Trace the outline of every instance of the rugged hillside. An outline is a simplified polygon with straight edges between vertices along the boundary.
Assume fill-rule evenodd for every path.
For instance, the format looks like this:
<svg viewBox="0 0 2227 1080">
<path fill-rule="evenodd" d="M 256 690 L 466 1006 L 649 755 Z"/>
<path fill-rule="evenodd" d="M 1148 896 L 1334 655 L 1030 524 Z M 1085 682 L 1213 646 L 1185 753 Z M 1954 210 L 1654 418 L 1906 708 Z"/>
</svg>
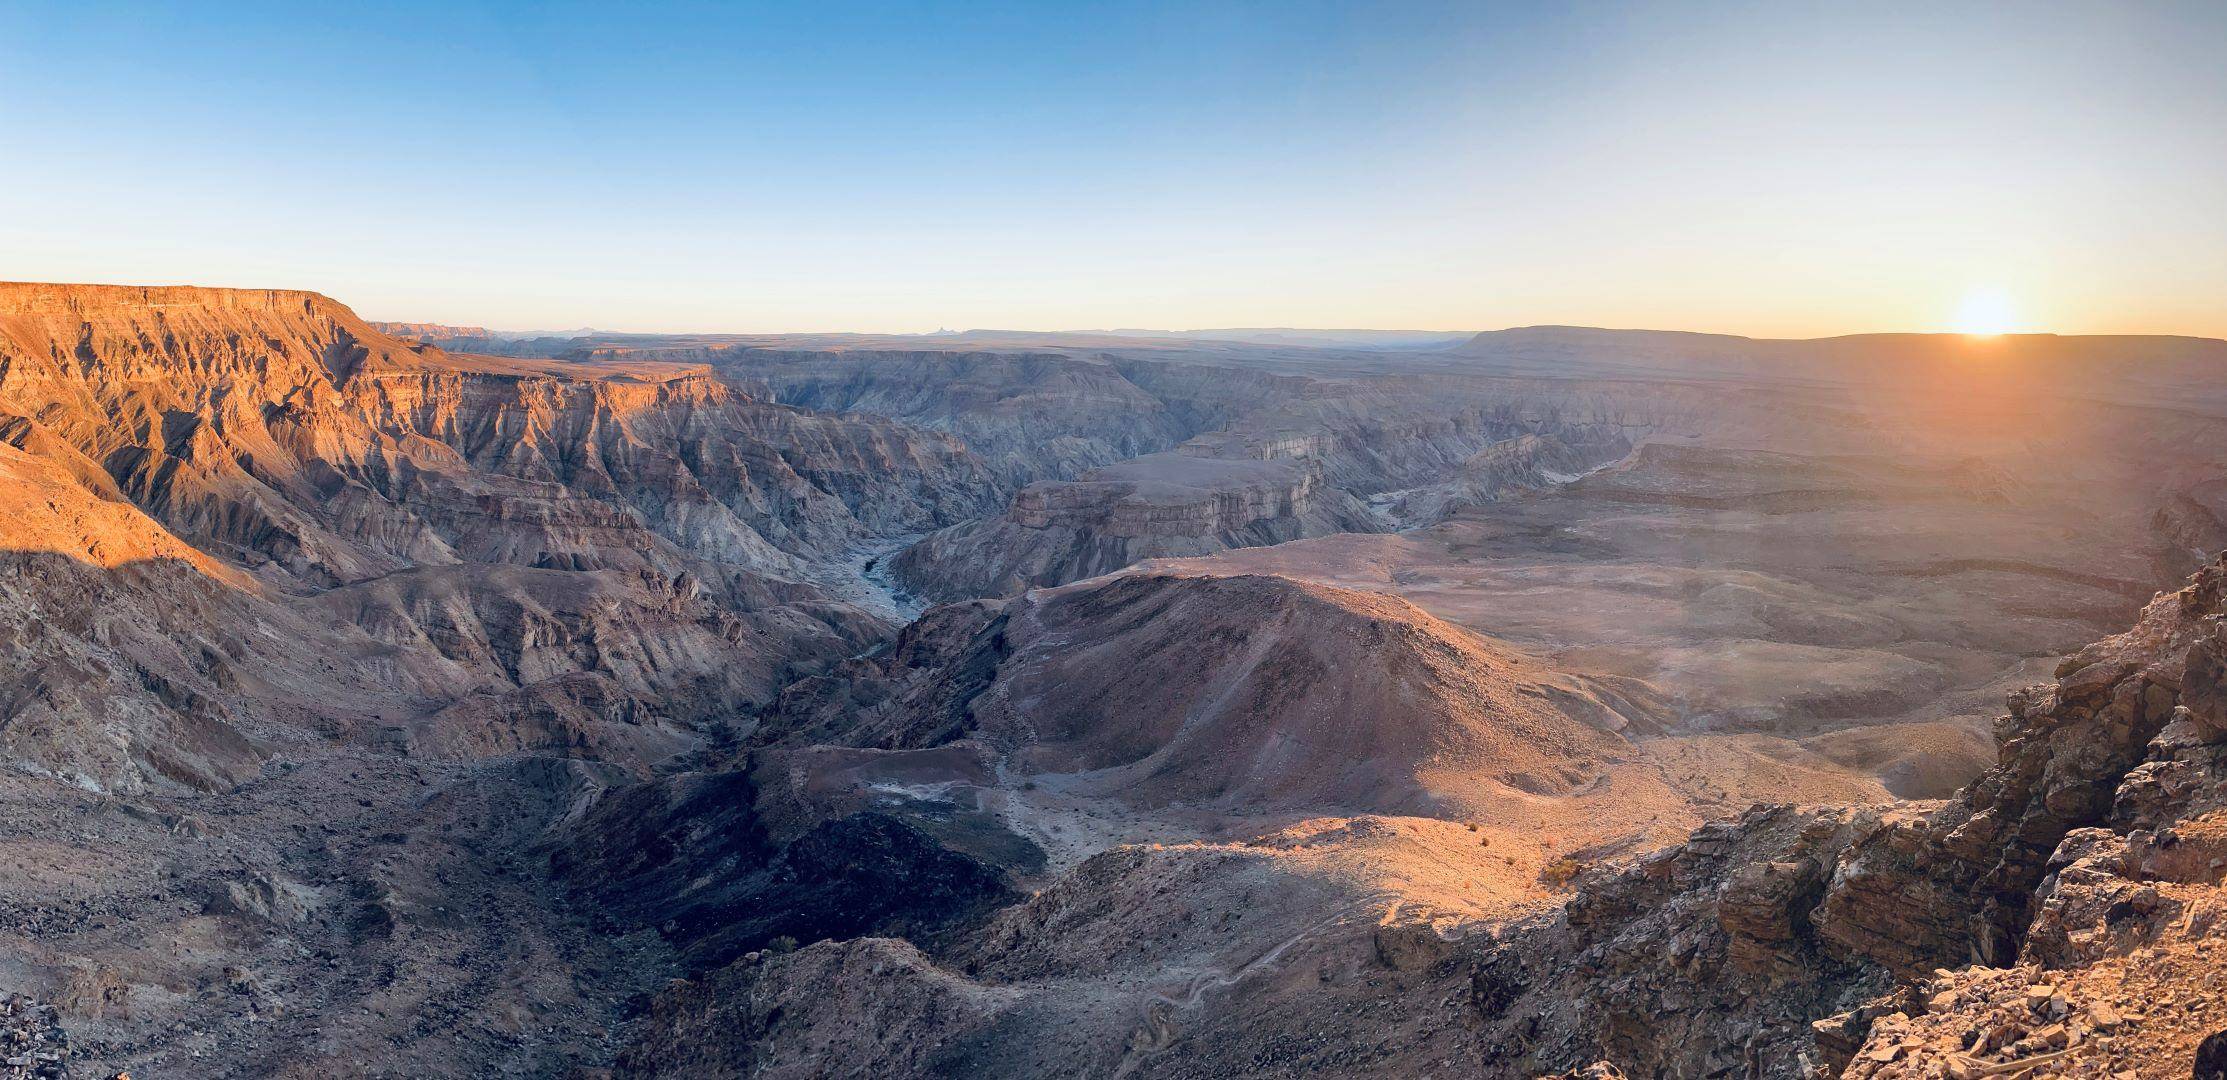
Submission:
<svg viewBox="0 0 2227 1080">
<path fill-rule="evenodd" d="M 900 934 L 926 943 L 945 930 L 1021 899 L 1001 869 L 941 844 L 915 825 L 873 810 L 820 821 L 798 835 L 784 839 L 771 835 L 755 808 L 756 795 L 746 771 L 688 774 L 594 793 L 587 811 L 569 823 L 551 857 L 555 874 L 607 928 L 653 927 L 677 948 L 690 971 L 722 967 L 783 937 L 798 941 Z"/>
<path fill-rule="evenodd" d="M 2227 714 L 2221 713 L 2224 561 L 2151 604 L 2136 627 L 2065 660 L 2054 683 L 2015 696 L 1998 729 L 2001 762 L 1938 810 L 1884 814 L 1766 809 L 1700 832 L 1689 844 L 1587 885 L 1556 927 L 1541 927 L 1480 959 L 1475 1000 L 1490 1037 L 1487 1061 L 1566 1068 L 1600 1056 L 1632 1073 L 1698 1073 L 1739 1066 L 1767 1076 L 1808 1076 L 1813 1062 L 1850 1076 L 1984 1076 L 2046 1069 L 2061 1076 L 2187 1077 L 2201 1041 L 2227 1028 L 2227 1007 L 2216 992 L 2227 971 L 2213 941 L 2224 852 L 2215 823 L 2227 810 Z"/>
<path fill-rule="evenodd" d="M 2218 916 L 2227 789 L 2227 714 L 2220 714 L 2224 562 L 2151 606 L 2138 627 L 2067 660 L 2056 683 L 2019 698 L 2000 728 L 2001 763 L 1952 801 L 1895 807 L 1763 806 L 1699 829 L 1683 845 L 1586 873 L 1561 904 L 1454 918 L 1421 898 L 1426 865 L 1490 881 L 1489 860 L 1465 861 L 1477 834 L 1371 818 L 1309 823 L 1235 844 L 1132 845 L 1090 859 L 1035 896 L 929 948 L 873 937 L 748 958 L 660 995 L 626 1060 L 643 1074 L 801 1076 L 853 1069 L 901 1075 L 1147 1074 L 1186 1077 L 1453 1070 L 1485 1076 L 1969 1077 L 2032 1074 L 2158 1079 L 2187 1077 L 2227 1030 Z M 978 650 L 995 641 L 976 604 L 963 616 Z M 1567 861 L 1580 869 L 1602 852 L 1578 851 Z M 1510 842 L 1488 830 L 1487 851 Z"/>
<path fill-rule="evenodd" d="M 165 1075 L 308 1075 L 333 1068 L 444 1076 L 481 1064 L 544 1075 L 603 1060 L 619 1001 L 658 978 L 669 951 L 595 937 L 534 850 L 601 791 L 638 784 L 739 737 L 782 686 L 873 646 L 891 625 L 814 584 L 853 548 L 975 516 L 1004 503 L 997 480 L 956 440 L 875 417 L 828 417 L 742 395 L 698 367 L 460 357 L 395 341 L 314 293 L 0 284 L 0 765 L 0 980 L 67 1011 L 75 1069 Z M 816 872 L 847 908 L 838 867 L 867 849 L 933 863 L 941 849 L 892 833 L 838 829 L 770 865 L 769 873 Z M 841 922 L 844 932 L 918 929 L 920 920 Z"/>
<path fill-rule="evenodd" d="M 1296 808 L 1416 812 L 1486 803 L 1508 792 L 1566 793 L 1598 777 L 1603 766 L 1633 753 L 1616 732 L 1648 729 L 1657 721 L 1643 686 L 1594 682 L 1549 670 L 1397 600 L 1262 576 L 1220 577 L 1141 573 L 1114 577 L 953 612 L 911 634 L 890 657 L 794 687 L 767 725 L 821 742 L 895 750 L 925 748 L 964 738 L 991 748 L 1003 776 L 1030 777 L 1044 790 L 1117 798 L 1138 805 L 1205 804 L 1230 813 Z"/>
<path fill-rule="evenodd" d="M 996 486 L 971 454 L 949 439 L 873 418 L 830 418 L 743 398 L 698 368 L 459 358 L 385 337 L 330 300 L 309 293 L 0 284 L 0 448 L 11 476 L 8 559 L 48 569 L 7 582 L 24 622 L 13 640 L 0 739 L 15 764 L 101 788 L 234 783 L 270 749 L 318 731 L 478 752 L 607 740 L 616 759 L 658 759 L 697 741 L 684 731 L 764 700 L 799 670 L 852 652 L 884 628 L 806 584 L 811 566 L 868 539 L 947 524 L 997 505 Z"/>
<path fill-rule="evenodd" d="M 280 652 L 235 631 L 255 626 L 259 607 L 241 593 L 247 579 L 174 537 L 113 491 L 99 492 L 107 475 L 81 459 L 42 457 L 0 444 L 0 598 L 0 663 L 8 674 L 0 699 L 0 751 L 11 763 L 83 784 L 136 786 L 151 781 L 210 786 L 237 781 L 259 758 L 223 686 L 237 677 L 224 646 Z"/>
<path fill-rule="evenodd" d="M 737 775 L 669 781 L 654 794 L 616 793 L 581 820 L 582 876 L 606 884 L 607 903 L 713 964 L 659 996 L 621 1061 L 643 1075 L 1099 1075 L 1162 1067 L 1179 1033 L 1225 1011 L 1222 992 L 1259 970 L 1279 986 L 1232 1009 L 1255 1019 L 1285 1010 L 1284 963 L 1342 1009 L 1372 993 L 1370 955 L 1430 956 L 1435 923 L 1501 917 L 1547 900 L 1560 848 L 1624 850 L 1689 820 L 1681 794 L 1625 735 L 1653 723 L 1644 689 L 1561 674 L 1395 600 L 1279 579 L 1130 572 L 1001 601 L 976 601 L 934 609 L 884 651 L 792 685 L 752 739 L 753 813 L 681 793 L 741 784 Z M 913 927 L 899 940 L 854 928 L 798 952 L 759 948 L 775 930 L 768 898 L 857 889 L 868 881 L 881 903 L 911 905 L 884 918 Z M 834 882 L 804 870 L 764 871 L 837 826 L 906 841 L 874 846 Z M 1034 890 L 1002 896 L 971 885 L 991 865 Z M 1211 1054 L 1211 1075 L 1246 1071 L 1243 1059 Z M 936 841 L 934 864 L 914 860 L 919 836 Z M 1291 1012 L 1293 1024 L 1319 1019 L 1318 1007 Z"/>
</svg>

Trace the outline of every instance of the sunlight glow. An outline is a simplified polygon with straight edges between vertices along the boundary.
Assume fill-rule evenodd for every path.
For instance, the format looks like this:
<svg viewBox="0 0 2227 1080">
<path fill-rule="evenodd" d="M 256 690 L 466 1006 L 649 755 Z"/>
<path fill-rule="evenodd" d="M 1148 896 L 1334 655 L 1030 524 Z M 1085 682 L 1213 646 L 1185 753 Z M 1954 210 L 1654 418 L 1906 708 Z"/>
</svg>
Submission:
<svg viewBox="0 0 2227 1080">
<path fill-rule="evenodd" d="M 1999 287 L 1979 287 L 1968 292 L 1959 304 L 1951 325 L 1955 331 L 1977 338 L 1989 338 L 2019 331 L 2021 327 L 2015 303 L 2007 291 Z"/>
</svg>

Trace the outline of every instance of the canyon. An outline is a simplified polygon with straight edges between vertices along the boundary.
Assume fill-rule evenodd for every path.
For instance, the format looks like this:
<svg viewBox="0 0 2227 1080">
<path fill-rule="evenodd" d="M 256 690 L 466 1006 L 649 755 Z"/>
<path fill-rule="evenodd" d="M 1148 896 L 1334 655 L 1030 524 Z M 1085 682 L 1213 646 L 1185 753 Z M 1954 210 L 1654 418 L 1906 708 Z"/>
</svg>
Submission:
<svg viewBox="0 0 2227 1080">
<path fill-rule="evenodd" d="M 2227 800 L 2226 342 L 2187 338 L 1878 335 L 1802 342 L 1549 326 L 1458 336 L 1349 332 L 799 335 L 524 334 L 365 319 L 309 291 L 0 283 L 0 1012 L 0 1076 L 1997 1076 L 2187 1077 L 2222 1016 Z"/>
</svg>

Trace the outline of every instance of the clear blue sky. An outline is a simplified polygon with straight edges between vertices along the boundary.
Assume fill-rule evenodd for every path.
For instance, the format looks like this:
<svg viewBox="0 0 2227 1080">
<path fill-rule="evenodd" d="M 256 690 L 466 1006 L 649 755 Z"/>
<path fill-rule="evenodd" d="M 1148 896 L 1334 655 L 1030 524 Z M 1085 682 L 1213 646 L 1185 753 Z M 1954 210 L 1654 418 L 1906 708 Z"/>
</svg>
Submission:
<svg viewBox="0 0 2227 1080">
<path fill-rule="evenodd" d="M 529 327 L 779 330 L 1285 325 L 1466 329 L 1557 322 L 1795 334 L 1946 327 L 1967 294 L 2008 295 L 2031 329 L 2227 334 L 2227 4 L 923 4 L 667 5 L 470 3 L 109 5 L 0 2 L 0 278 L 315 287 L 372 316 Z"/>
</svg>

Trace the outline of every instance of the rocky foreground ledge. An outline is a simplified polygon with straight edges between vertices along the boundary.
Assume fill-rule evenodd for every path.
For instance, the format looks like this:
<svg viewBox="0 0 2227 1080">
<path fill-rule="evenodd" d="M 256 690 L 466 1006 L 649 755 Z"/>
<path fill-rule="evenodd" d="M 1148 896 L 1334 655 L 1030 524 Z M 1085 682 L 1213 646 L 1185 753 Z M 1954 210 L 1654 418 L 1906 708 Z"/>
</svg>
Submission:
<svg viewBox="0 0 2227 1080">
<path fill-rule="evenodd" d="M 1688 843 L 1587 882 L 1552 925 L 1510 935 L 1474 967 L 1471 1002 L 1491 1032 L 1488 1075 L 1853 1077 L 1862 1080 L 2038 1076 L 2133 1078 L 2216 1077 L 2227 1071 L 2227 648 L 2227 561 L 2151 603 L 2134 629 L 2090 646 L 2061 664 L 2056 682 L 2015 694 L 1997 730 L 2000 762 L 1956 797 L 1932 809 L 1865 811 L 1767 806 L 1697 831 Z"/>
<path fill-rule="evenodd" d="M 69 1044 L 55 1008 L 24 997 L 11 995 L 0 999 L 0 1080 L 57 1080 L 66 1075 Z"/>
</svg>

